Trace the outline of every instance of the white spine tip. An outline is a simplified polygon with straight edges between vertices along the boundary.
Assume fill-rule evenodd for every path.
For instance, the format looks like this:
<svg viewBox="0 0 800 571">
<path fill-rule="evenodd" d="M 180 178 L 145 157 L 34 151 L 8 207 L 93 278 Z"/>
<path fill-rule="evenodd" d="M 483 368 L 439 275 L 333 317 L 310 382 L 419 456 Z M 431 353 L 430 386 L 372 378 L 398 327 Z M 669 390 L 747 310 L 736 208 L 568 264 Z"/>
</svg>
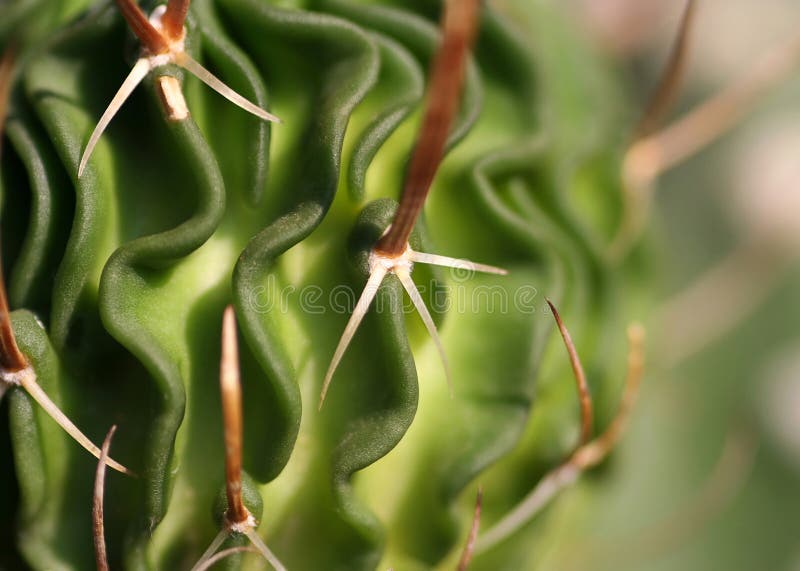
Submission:
<svg viewBox="0 0 800 571">
<path fill-rule="evenodd" d="M 429 254 L 415 251 L 410 251 L 408 255 L 410 260 L 414 262 L 427 264 L 470 272 L 476 272 L 500 275 L 507 275 L 508 271 L 502 268 L 497 267 L 485 264 L 481 264 L 466 260 L 433 254 Z"/>
<path fill-rule="evenodd" d="M 101 117 L 92 133 L 81 158 L 78 170 L 78 179 L 82 176 L 84 170 L 100 138 L 111 121 L 139 83 L 144 79 L 151 69 L 151 61 L 147 58 L 143 57 L 138 60 L 124 81 Z"/>
<path fill-rule="evenodd" d="M 175 63 L 188 71 L 212 89 L 242 109 L 266 121 L 270 122 L 281 123 L 279 118 L 258 106 L 239 94 L 186 53 L 182 52 L 174 58 Z"/>
<path fill-rule="evenodd" d="M 322 407 L 328 390 L 334 374 L 345 352 L 353 338 L 360 324 L 367 312 L 383 280 L 387 273 L 387 269 L 381 265 L 373 266 L 372 272 L 348 322 L 338 344 L 324 380 L 319 399 L 318 412 Z"/>
<path fill-rule="evenodd" d="M 451 399 L 455 397 L 448 359 L 433 319 L 424 302 L 412 278 L 409 270 L 403 268 L 394 271 L 412 301 L 436 347 L 442 363 Z"/>
</svg>

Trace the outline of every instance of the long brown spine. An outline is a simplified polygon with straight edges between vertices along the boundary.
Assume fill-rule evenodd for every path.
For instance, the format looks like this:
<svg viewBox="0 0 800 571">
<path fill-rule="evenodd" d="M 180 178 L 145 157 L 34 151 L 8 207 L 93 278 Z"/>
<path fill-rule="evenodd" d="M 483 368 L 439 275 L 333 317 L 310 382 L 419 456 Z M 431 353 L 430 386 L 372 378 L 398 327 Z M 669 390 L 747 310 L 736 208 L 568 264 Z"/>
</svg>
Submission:
<svg viewBox="0 0 800 571">
<path fill-rule="evenodd" d="M 169 51 L 169 43 L 162 34 L 150 22 L 148 18 L 139 6 L 134 0 L 115 0 L 122 14 L 132 31 L 137 37 L 145 48 L 152 54 L 159 54 Z"/>
<path fill-rule="evenodd" d="M 375 249 L 383 255 L 398 256 L 405 251 L 410 235 L 421 212 L 439 166 L 442 161 L 449 132 L 459 106 L 462 88 L 466 71 L 467 59 L 476 35 L 479 11 L 479 0 L 447 0 L 445 7 L 442 42 L 433 62 L 429 85 L 427 106 L 418 140 L 412 157 L 398 209 L 390 229 L 377 245 Z"/>
<path fill-rule="evenodd" d="M 228 501 L 227 520 L 231 523 L 240 523 L 246 520 L 249 514 L 243 503 L 242 496 L 242 442 L 243 436 L 242 399 L 235 314 L 232 307 L 228 306 L 224 312 L 222 334 L 222 354 L 220 368 L 220 384 L 224 430 L 226 482 L 226 492 Z"/>
<path fill-rule="evenodd" d="M 166 11 L 162 19 L 162 26 L 167 37 L 174 41 L 180 39 L 183 34 L 184 25 L 188 12 L 191 0 L 169 0 Z"/>
<path fill-rule="evenodd" d="M 0 261 L 0 369 L 6 372 L 14 372 L 24 369 L 28 366 L 27 360 L 18 347 L 11 324 L 5 284 L 2 271 L 2 265 Z M 12 46 L 4 51 L 0 64 L 0 145 L 2 140 L 5 123 L 8 111 L 12 77 L 15 57 L 15 50 Z"/>
</svg>

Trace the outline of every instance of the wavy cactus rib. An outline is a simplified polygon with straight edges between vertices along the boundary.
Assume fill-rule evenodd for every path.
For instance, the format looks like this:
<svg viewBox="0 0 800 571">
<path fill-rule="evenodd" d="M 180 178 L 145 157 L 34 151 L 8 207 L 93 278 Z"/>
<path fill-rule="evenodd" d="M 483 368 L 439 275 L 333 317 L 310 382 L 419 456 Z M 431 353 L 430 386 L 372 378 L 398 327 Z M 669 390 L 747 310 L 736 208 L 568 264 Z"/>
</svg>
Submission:
<svg viewBox="0 0 800 571">
<path fill-rule="evenodd" d="M 41 387 L 38 381 L 36 369 L 18 346 L 10 314 L 3 272 L 0 267 L 0 399 L 9 388 L 20 387 L 42 408 L 44 412 L 78 443 L 82 447 L 115 469 L 126 474 L 133 475 L 126 467 L 115 461 L 108 458 L 104 458 L 99 448 L 78 428 Z M 8 112 L 11 86 L 15 63 L 15 48 L 11 46 L 5 50 L 0 60 L 0 138 L 2 137 Z"/>
<path fill-rule="evenodd" d="M 616 296 L 620 285 L 592 239 L 592 222 L 614 210 L 614 199 L 575 207 L 565 182 L 585 158 L 617 165 L 605 152 L 612 135 L 598 126 L 595 147 L 569 149 L 572 112 L 558 106 L 567 88 L 582 93 L 580 110 L 600 124 L 609 120 L 577 75 L 555 78 L 548 72 L 567 49 L 578 62 L 589 56 L 559 31 L 559 20 L 539 6 L 521 5 L 525 18 L 511 19 L 485 5 L 474 57 L 467 63 L 464 89 L 425 212 L 409 242 L 417 261 L 446 261 L 421 252 L 495 261 L 511 270 L 502 280 L 417 267 L 414 276 L 389 276 L 376 291 L 376 307 L 403 307 L 405 285 L 426 320 L 422 325 L 398 312 L 369 311 L 336 375 L 343 377 L 320 415 L 313 409 L 331 351 L 348 318 L 338 304 L 317 312 L 319 291 L 326 301 L 364 286 L 370 253 L 395 213 L 401 185 L 431 60 L 439 43 L 439 2 L 354 2 L 326 0 L 279 9 L 262 0 L 195 0 L 189 11 L 185 35 L 190 56 L 261 108 L 275 108 L 286 122 L 279 130 L 245 115 L 172 65 L 143 78 L 94 150 L 89 168 L 77 177 L 87 134 L 129 70 L 130 32 L 115 6 L 101 7 L 63 28 L 24 64 L 15 92 L 6 153 L 16 161 L 3 183 L 3 196 L 31 197 L 30 219 L 22 223 L 23 244 L 10 247 L 12 308 L 27 307 L 41 316 L 44 328 L 26 310 L 12 313 L 21 346 L 35 357 L 44 389 L 96 439 L 112 424 L 120 426 L 113 448 L 143 475 L 138 482 L 109 481 L 105 525 L 110 568 L 189 569 L 220 531 L 208 514 L 222 485 L 223 447 L 217 378 L 219 314 L 232 303 L 240 324 L 244 419 L 242 461 L 271 510 L 260 529 L 288 569 L 454 569 L 526 568 L 521 548 L 533 532 L 525 528 L 506 549 L 480 554 L 465 546 L 476 540 L 475 479 L 479 476 L 486 494 L 480 508 L 483 528 L 491 525 L 528 490 L 531 462 L 545 464 L 552 458 L 542 438 L 566 441 L 580 423 L 573 402 L 558 395 L 573 385 L 563 351 L 551 349 L 552 326 L 542 315 L 545 293 L 584 322 L 571 326 L 575 344 L 590 367 L 593 395 L 613 395 L 614 319 L 628 310 Z M 88 512 L 95 466 L 66 442 L 18 390 L 9 396 L 14 461 L 21 485 L 19 549 L 34 568 L 92 568 L 91 521 L 76 525 L 69 514 Z M 179 81 L 191 114 L 175 122 L 162 102 L 160 75 Z M 217 554 L 228 568 L 248 568 L 253 558 L 224 537 Z M 434 343 L 422 332 L 436 326 L 457 389 L 451 401 Z M 440 302 L 458 304 L 461 295 L 479 301 L 466 311 L 443 311 Z M 489 294 L 528 305 L 492 311 Z M 529 34 L 528 17 L 549 34 Z M 12 215 L 3 203 L 3 238 Z M 619 187 L 606 184 L 602 192 L 618 197 Z"/>
</svg>

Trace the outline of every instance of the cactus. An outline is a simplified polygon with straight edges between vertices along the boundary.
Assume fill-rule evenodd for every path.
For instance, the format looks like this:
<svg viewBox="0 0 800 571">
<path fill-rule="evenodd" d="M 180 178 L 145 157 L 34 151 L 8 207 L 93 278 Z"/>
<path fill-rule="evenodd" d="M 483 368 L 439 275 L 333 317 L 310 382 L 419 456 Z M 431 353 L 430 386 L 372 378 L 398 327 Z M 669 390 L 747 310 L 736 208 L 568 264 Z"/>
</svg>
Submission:
<svg viewBox="0 0 800 571">
<path fill-rule="evenodd" d="M 8 564 L 43 569 L 201 569 L 216 563 L 227 568 L 348 569 L 533 569 L 542 558 L 535 548 L 558 535 L 537 516 L 559 492 L 606 459 L 622 435 L 643 372 L 642 330 L 625 324 L 648 316 L 653 255 L 619 177 L 627 140 L 626 93 L 616 71 L 589 49 L 558 7 L 527 0 L 486 3 L 473 18 L 464 11 L 478 0 L 359 1 L 355 0 L 193 0 L 171 0 L 166 8 L 132 2 L 34 1 L 1 7 L 0 39 L 6 47 L 8 101 L 0 180 L 3 260 L 9 307 L 3 310 L 1 378 L 12 450 L 2 485 L 19 491 L 0 511 L 16 525 Z M 678 48 L 665 77 L 677 78 L 683 50 Z M 694 3 L 690 1 L 677 47 L 684 45 Z M 665 111 L 657 96 L 648 121 Z M 642 122 L 644 143 L 654 125 Z M 471 53 L 471 26 L 480 21 Z"/>
</svg>

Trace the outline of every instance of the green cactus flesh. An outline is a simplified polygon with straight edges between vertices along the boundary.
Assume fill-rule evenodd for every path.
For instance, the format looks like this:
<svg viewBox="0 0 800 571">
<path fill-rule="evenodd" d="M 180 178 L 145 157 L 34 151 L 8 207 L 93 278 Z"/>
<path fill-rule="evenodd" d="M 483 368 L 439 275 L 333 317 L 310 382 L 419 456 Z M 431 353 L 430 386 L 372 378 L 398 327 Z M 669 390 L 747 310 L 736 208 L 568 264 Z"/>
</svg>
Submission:
<svg viewBox="0 0 800 571">
<path fill-rule="evenodd" d="M 3 251 L 14 331 L 48 395 L 97 443 L 112 424 L 119 425 L 111 455 L 138 473 L 136 480 L 109 472 L 106 488 L 106 532 L 112 569 L 189 569 L 219 530 L 213 514 L 224 479 L 218 379 L 220 322 L 224 306 L 232 302 L 238 316 L 244 400 L 244 467 L 264 501 L 259 532 L 289 569 L 453 569 L 469 527 L 477 484 L 485 490 L 483 526 L 498 520 L 574 447 L 580 422 L 570 366 L 546 309 L 545 295 L 558 302 L 587 365 L 601 430 L 615 409 L 624 373 L 624 325 L 640 302 L 636 288 L 647 268 L 636 254 L 622 266 L 611 266 L 601 254 L 619 220 L 620 194 L 616 178 L 624 128 L 614 75 L 586 49 L 554 8 L 525 0 L 485 9 L 450 147 L 415 238 L 428 251 L 507 267 L 508 277 L 456 274 L 419 267 L 414 274 L 436 318 L 453 371 L 455 394 L 451 401 L 438 355 L 415 313 L 372 309 L 343 360 L 321 413 L 315 409 L 321 381 L 356 295 L 366 280 L 363 257 L 390 220 L 416 133 L 430 58 L 437 43 L 440 2 L 194 0 L 187 25 L 188 51 L 232 87 L 284 121 L 272 126 L 244 113 L 176 67 L 158 71 L 180 77 L 192 117 L 168 122 L 150 75 L 127 102 L 100 141 L 82 178 L 76 178 L 79 158 L 93 127 L 132 64 L 138 47 L 113 4 L 68 4 L 50 18 L 50 38 L 25 58 L 14 88 L 2 166 Z M 1 508 L 17 517 L 16 546 L 29 566 L 39 569 L 90 569 L 94 566 L 90 512 L 94 462 L 20 389 L 6 394 L 18 500 Z M 500 546 L 475 558 L 472 569 L 532 568 L 547 528 L 535 521 Z M 397 309 L 408 302 L 398 281 L 392 276 L 381 286 L 376 304 Z M 239 556 L 227 565 L 261 569 L 258 560 Z"/>
</svg>

